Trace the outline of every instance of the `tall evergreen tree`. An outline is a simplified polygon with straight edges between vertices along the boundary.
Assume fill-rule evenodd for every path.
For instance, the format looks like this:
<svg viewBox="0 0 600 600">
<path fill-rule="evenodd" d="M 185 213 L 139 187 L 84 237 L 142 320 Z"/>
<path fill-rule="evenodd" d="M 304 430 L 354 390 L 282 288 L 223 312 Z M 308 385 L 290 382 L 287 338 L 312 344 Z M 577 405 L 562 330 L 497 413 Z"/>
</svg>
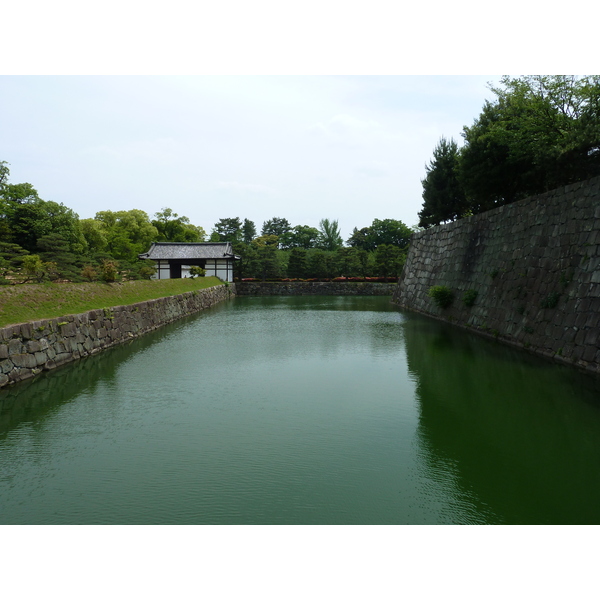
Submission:
<svg viewBox="0 0 600 600">
<path fill-rule="evenodd" d="M 449 141 L 442 137 L 433 152 L 433 158 L 426 167 L 426 177 L 422 180 L 423 192 L 422 196 L 424 201 L 422 209 L 419 213 L 419 226 L 428 227 L 460 218 L 466 209 L 466 198 L 461 184 L 459 180 L 459 152 L 457 144 L 453 139 Z"/>
</svg>

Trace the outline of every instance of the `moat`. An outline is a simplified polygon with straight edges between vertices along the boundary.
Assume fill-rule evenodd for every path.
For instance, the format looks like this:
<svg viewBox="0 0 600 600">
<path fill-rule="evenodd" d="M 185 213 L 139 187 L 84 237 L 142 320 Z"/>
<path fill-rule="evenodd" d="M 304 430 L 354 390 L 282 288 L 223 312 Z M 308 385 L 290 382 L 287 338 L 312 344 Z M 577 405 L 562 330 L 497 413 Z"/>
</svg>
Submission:
<svg viewBox="0 0 600 600">
<path fill-rule="evenodd" d="M 238 297 L 121 346 L 0 391 L 0 524 L 370 524 L 599 523 L 600 519 L 600 382 L 592 377 L 436 321 L 396 308 L 387 297 Z"/>
</svg>

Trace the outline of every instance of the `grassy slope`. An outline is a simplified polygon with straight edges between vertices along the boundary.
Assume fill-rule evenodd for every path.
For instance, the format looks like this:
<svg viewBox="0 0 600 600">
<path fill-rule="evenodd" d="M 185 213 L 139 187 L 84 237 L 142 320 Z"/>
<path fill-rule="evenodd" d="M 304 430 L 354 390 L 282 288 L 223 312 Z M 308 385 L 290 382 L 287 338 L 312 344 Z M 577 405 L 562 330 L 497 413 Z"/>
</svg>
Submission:
<svg viewBox="0 0 600 600">
<path fill-rule="evenodd" d="M 133 281 L 109 284 L 103 283 L 75 283 L 5 286 L 0 286 L 0 328 L 7 325 L 85 312 L 91 310 L 135 303 L 157 298 L 180 294 L 189 291 L 197 290 L 221 284 L 222 283 L 217 277 L 191 278 L 182 279 Z"/>
</svg>

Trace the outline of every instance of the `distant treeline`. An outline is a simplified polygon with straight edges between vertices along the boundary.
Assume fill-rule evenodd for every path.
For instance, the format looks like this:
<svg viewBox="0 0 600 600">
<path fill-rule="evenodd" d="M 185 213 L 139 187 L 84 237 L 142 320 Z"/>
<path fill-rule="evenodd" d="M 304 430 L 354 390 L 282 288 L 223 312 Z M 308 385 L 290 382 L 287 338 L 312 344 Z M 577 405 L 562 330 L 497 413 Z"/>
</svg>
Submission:
<svg viewBox="0 0 600 600">
<path fill-rule="evenodd" d="M 460 148 L 454 140 L 442 138 L 434 150 L 432 159 L 426 167 L 426 176 L 422 181 L 424 202 L 419 217 L 419 226 L 428 227 L 478 213 L 565 185 L 600 175 L 600 76 L 562 76 L 526 76 L 519 78 L 502 77 L 501 87 L 490 87 L 496 98 L 493 102 L 486 101 L 481 113 L 471 126 L 463 128 L 464 145 Z"/>
<path fill-rule="evenodd" d="M 236 261 L 235 274 L 237 278 L 315 278 L 383 276 L 388 277 L 397 276 L 403 265 L 412 231 L 403 223 L 394 219 L 374 220 L 370 227 L 356 228 L 344 245 L 336 220 L 322 219 L 318 229 L 305 225 L 292 226 L 286 219 L 277 217 L 264 222 L 259 236 L 254 223 L 248 219 L 232 218 L 220 219 L 214 226 L 209 237 L 203 228 L 192 224 L 187 217 L 178 215 L 170 208 L 164 208 L 150 219 L 146 212 L 138 209 L 123 211 L 99 211 L 94 218 L 80 219 L 74 211 L 60 203 L 41 199 L 31 183 L 9 183 L 10 170 L 6 161 L 0 161 L 0 284 L 51 281 L 112 281 L 153 277 L 155 266 L 149 261 L 139 261 L 138 255 L 147 251 L 153 241 L 182 242 L 229 241 L 241 261 Z"/>
</svg>

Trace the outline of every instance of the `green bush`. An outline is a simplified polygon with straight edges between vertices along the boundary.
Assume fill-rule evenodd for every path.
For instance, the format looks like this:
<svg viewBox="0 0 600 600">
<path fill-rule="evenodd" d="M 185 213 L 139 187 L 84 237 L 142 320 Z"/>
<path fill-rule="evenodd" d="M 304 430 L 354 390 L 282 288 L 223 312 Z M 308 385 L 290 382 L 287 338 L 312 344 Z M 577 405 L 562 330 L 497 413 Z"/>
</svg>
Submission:
<svg viewBox="0 0 600 600">
<path fill-rule="evenodd" d="M 190 276 L 192 278 L 196 277 L 196 276 L 200 277 L 204 277 L 206 275 L 206 271 L 204 268 L 197 266 L 191 266 L 189 270 Z"/>
<path fill-rule="evenodd" d="M 473 306 L 478 295 L 478 291 L 473 289 L 469 289 L 464 293 L 463 298 L 463 302 L 465 306 L 469 307 Z"/>
<path fill-rule="evenodd" d="M 432 298 L 435 303 L 441 308 L 446 308 L 451 305 L 454 299 L 454 295 L 453 291 L 449 288 L 445 286 L 432 286 L 428 291 L 428 296 Z"/>
</svg>

